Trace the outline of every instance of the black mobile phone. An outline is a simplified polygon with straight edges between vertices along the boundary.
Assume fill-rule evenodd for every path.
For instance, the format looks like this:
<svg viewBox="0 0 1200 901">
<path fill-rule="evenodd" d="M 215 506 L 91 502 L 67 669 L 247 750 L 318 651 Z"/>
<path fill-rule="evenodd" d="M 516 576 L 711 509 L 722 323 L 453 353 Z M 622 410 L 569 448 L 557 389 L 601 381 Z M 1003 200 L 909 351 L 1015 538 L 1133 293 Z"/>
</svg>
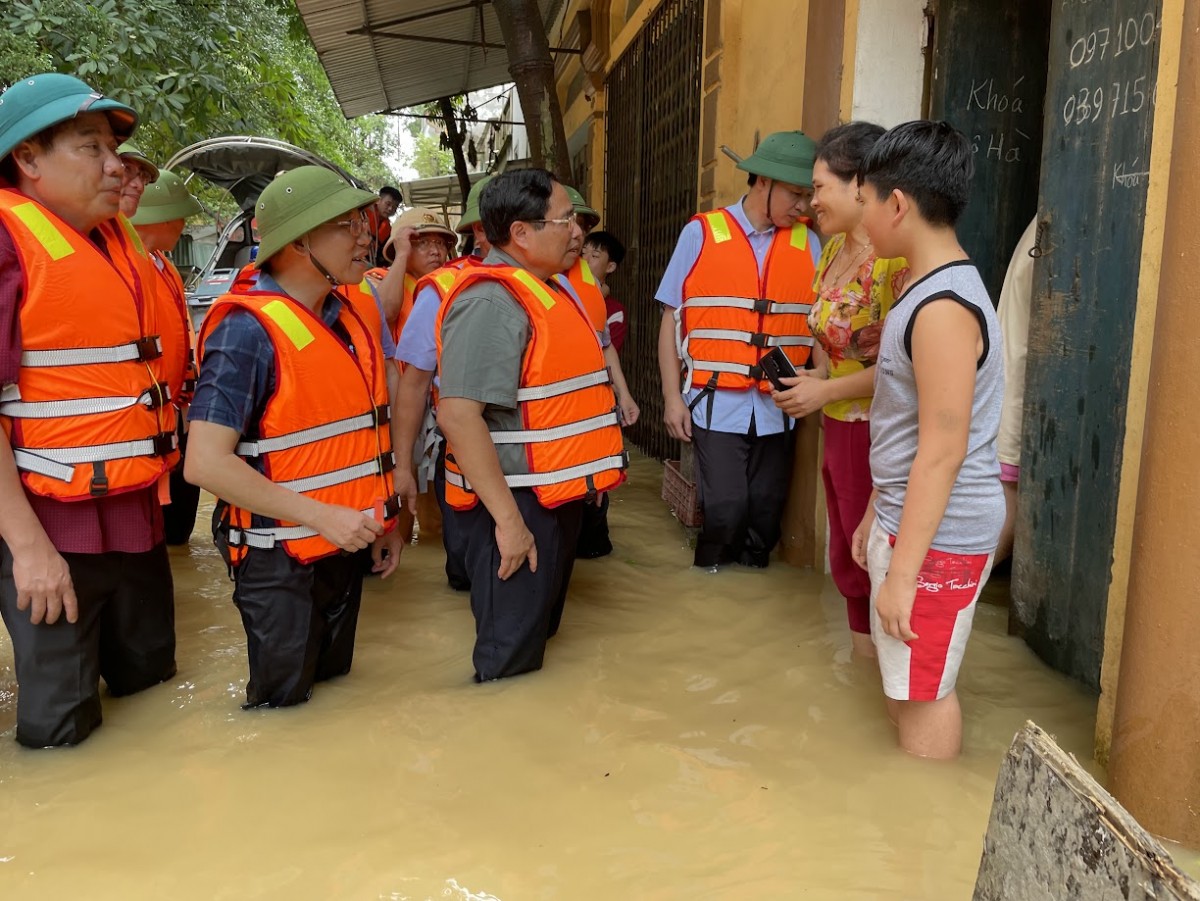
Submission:
<svg viewBox="0 0 1200 901">
<path fill-rule="evenodd" d="M 790 387 L 784 384 L 780 379 L 794 377 L 798 374 L 791 361 L 780 347 L 774 347 L 758 361 L 765 376 L 772 383 L 777 391 L 786 391 Z"/>
</svg>

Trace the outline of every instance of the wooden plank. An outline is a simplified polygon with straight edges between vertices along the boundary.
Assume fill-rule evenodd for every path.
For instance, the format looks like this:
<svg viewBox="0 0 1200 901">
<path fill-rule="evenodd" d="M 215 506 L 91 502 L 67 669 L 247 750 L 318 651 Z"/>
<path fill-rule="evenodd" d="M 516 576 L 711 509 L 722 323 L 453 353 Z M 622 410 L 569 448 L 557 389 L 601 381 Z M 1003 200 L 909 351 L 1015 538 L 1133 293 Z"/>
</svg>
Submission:
<svg viewBox="0 0 1200 901">
<path fill-rule="evenodd" d="M 1159 0 L 1115 0 L 1109 4 L 1059 0 L 1053 6 L 1039 210 L 1039 232 L 1028 350 L 1021 478 L 1012 585 L 1013 615 L 1031 647 L 1053 666 L 1096 688 L 1099 681 L 1116 525 L 1154 109 L 1162 7 Z"/>
<path fill-rule="evenodd" d="M 1045 94 L 1051 5 L 1041 0 L 940 0 L 935 11 L 934 60 L 930 105 L 931 118 L 948 120 L 972 139 L 975 152 L 975 173 L 969 203 L 958 227 L 960 241 L 979 268 L 995 304 L 1013 248 L 1036 212 L 1043 129 L 1043 99 Z"/>
<path fill-rule="evenodd" d="M 977 901 L 1200 901 L 1200 886 L 1176 867 L 1166 849 L 1148 833 L 1072 757 L 1063 752 L 1044 731 L 1030 721 L 1016 735 L 1000 769 L 973 900 Z"/>
</svg>

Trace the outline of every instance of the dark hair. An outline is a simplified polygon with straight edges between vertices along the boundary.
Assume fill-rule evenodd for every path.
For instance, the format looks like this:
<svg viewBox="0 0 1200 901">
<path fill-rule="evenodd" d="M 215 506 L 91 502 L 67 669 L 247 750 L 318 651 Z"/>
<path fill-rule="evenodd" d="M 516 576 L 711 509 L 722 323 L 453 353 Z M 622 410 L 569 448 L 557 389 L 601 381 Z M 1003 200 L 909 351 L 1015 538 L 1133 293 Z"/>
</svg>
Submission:
<svg viewBox="0 0 1200 901">
<path fill-rule="evenodd" d="M 815 150 L 815 159 L 823 161 L 834 174 L 843 181 L 849 181 L 856 176 L 864 160 L 873 146 L 885 133 L 885 128 L 875 124 L 858 120 L 829 129 L 817 143 Z"/>
<path fill-rule="evenodd" d="M 479 200 L 480 219 L 489 242 L 498 248 L 507 245 L 511 241 L 510 230 L 513 223 L 540 219 L 546 216 L 552 191 L 557 180 L 554 175 L 546 170 L 533 168 L 506 171 L 492 179 L 482 191 Z"/>
<path fill-rule="evenodd" d="M 747 185 L 752 188 L 756 183 L 758 179 L 758 175 L 755 173 L 749 173 L 747 181 Z"/>
<path fill-rule="evenodd" d="M 869 151 L 860 168 L 858 178 L 860 184 L 869 183 L 881 197 L 898 189 L 914 200 L 922 218 L 933 225 L 954 226 L 966 207 L 974 165 L 972 144 L 965 135 L 945 121 L 918 120 L 899 125 L 884 134 Z"/>
<path fill-rule="evenodd" d="M 611 261 L 619 266 L 625 258 L 626 248 L 614 235 L 606 231 L 593 231 L 587 235 L 584 241 L 584 246 L 593 245 L 606 253 Z"/>
<path fill-rule="evenodd" d="M 390 197 L 397 201 L 398 203 L 402 201 L 402 196 L 399 190 L 392 186 L 386 185 L 379 189 L 378 195 L 382 197 L 386 196 Z"/>
<path fill-rule="evenodd" d="M 68 119 L 50 126 L 18 143 L 18 145 L 27 141 L 38 146 L 44 151 L 48 151 L 52 149 L 59 134 L 67 130 L 74 120 Z M 14 154 L 10 152 L 0 159 L 0 177 L 10 185 L 16 187 L 19 176 L 19 168 L 16 162 Z"/>
</svg>

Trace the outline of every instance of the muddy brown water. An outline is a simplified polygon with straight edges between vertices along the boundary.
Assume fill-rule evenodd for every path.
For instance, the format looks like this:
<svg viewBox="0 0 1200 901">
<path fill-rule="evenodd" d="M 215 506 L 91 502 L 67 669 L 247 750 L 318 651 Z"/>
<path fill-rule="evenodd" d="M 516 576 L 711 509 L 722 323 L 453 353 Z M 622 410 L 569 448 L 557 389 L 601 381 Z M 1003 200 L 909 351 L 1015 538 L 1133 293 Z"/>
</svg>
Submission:
<svg viewBox="0 0 1200 901">
<path fill-rule="evenodd" d="M 952 765 L 913 760 L 897 750 L 872 665 L 851 658 L 843 605 L 826 577 L 780 564 L 763 573 L 734 568 L 714 576 L 692 570 L 683 532 L 659 499 L 660 470 L 653 461 L 636 458 L 631 482 L 613 497 L 614 556 L 578 563 L 563 626 L 540 673 L 480 686 L 470 681 L 473 624 L 466 597 L 445 588 L 439 547 L 410 546 L 392 580 L 367 583 L 353 673 L 317 688 L 310 703 L 287 711 L 240 711 L 246 673 L 244 637 L 224 568 L 204 532 L 207 508 L 189 547 L 174 550 L 180 673 L 169 683 L 128 699 L 104 698 L 105 725 L 78 749 L 31 753 L 12 742 L 16 687 L 7 635 L 0 632 L 0 898 L 6 899 L 587 899 L 966 899 L 971 895 L 999 762 L 1016 729 L 1033 718 L 1082 760 L 1090 759 L 1095 704 L 1087 693 L 1042 665 L 1020 641 L 1005 635 L 1006 611 L 981 604 L 959 687 L 965 711 L 965 755 Z"/>
</svg>

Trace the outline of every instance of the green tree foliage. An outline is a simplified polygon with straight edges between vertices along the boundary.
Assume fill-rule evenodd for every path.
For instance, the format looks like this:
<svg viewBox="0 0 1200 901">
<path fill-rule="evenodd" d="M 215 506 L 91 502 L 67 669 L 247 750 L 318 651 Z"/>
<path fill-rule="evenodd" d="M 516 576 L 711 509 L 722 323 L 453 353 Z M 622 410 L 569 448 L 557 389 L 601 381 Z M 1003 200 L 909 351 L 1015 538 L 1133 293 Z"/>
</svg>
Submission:
<svg viewBox="0 0 1200 901">
<path fill-rule="evenodd" d="M 412 153 L 404 161 L 416 171 L 419 178 L 426 178 L 454 173 L 454 163 L 451 151 L 441 147 L 438 138 L 422 131 L 416 136 Z"/>
<path fill-rule="evenodd" d="M 292 0 L 260 0 L 251 6 L 242 0 L 6 0 L 0 3 L 0 84 L 5 85 L 29 73 L 52 70 L 73 74 L 138 109 L 143 121 L 135 140 L 152 157 L 164 163 L 178 148 L 202 139 L 227 134 L 251 134 L 285 140 L 320 154 L 372 184 L 381 184 L 395 178 L 381 159 L 395 147 L 387 121 L 383 116 L 345 120 Z"/>
</svg>

